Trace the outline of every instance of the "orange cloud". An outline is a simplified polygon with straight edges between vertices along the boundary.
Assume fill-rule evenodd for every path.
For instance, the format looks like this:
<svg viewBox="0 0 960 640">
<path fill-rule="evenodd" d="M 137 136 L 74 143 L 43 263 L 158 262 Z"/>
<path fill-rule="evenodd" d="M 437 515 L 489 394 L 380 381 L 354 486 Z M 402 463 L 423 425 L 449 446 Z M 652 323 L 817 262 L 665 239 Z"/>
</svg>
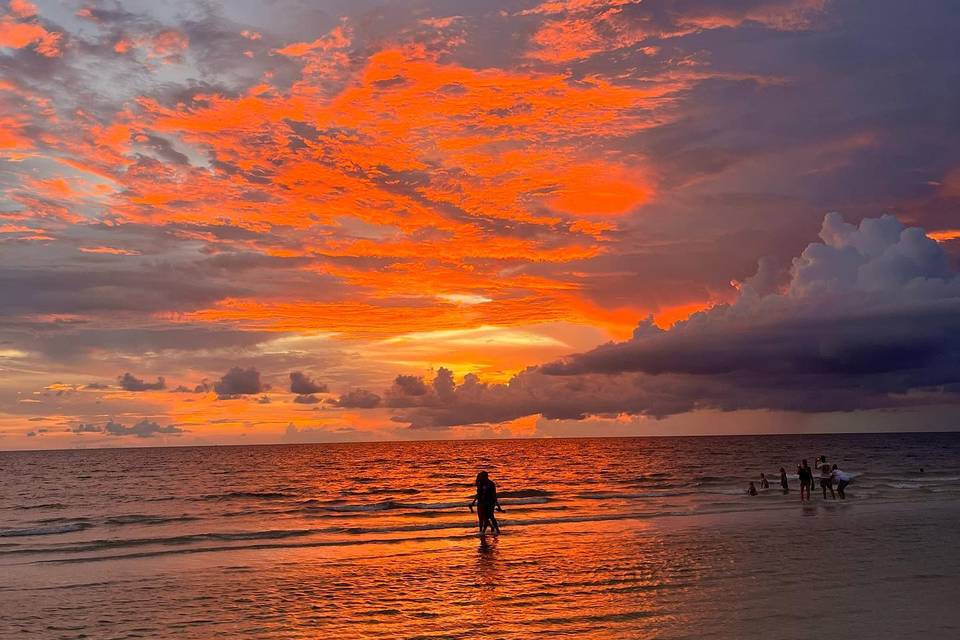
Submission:
<svg viewBox="0 0 960 640">
<path fill-rule="evenodd" d="M 28 18 L 37 14 L 37 9 L 35 5 L 25 0 L 10 0 L 9 4 L 11 13 L 16 16 L 22 18 Z"/>
<path fill-rule="evenodd" d="M 136 251 L 110 247 L 98 246 L 100 247 L 82 247 L 78 250 L 85 253 L 100 254 L 116 255 L 133 256 L 140 255 L 140 253 Z"/>
<path fill-rule="evenodd" d="M 71 198 L 79 195 L 64 178 L 51 178 L 41 180 L 31 180 L 26 183 L 31 190 L 41 195 L 53 198 Z"/>
<path fill-rule="evenodd" d="M 60 41 L 62 34 L 58 32 L 50 32 L 41 25 L 34 22 L 20 22 L 15 20 L 10 16 L 0 17 L 0 47 L 5 47 L 19 49 L 32 45 L 34 49 L 38 54 L 48 57 L 55 57 L 60 55 Z M 20 9 L 25 10 L 21 5 Z M 13 14 L 19 16 L 22 14 Z"/>
<path fill-rule="evenodd" d="M 940 243 L 952 241 L 960 239 L 960 229 L 950 229 L 934 232 L 928 232 L 927 235 L 932 239 Z"/>
<path fill-rule="evenodd" d="M 318 53 L 326 53 L 334 50 L 347 48 L 351 43 L 348 32 L 342 27 L 336 27 L 328 34 L 309 43 L 293 43 L 282 48 L 275 50 L 273 53 L 290 57 L 303 57 L 309 54 Z"/>
<path fill-rule="evenodd" d="M 594 215 L 605 216 L 626 214 L 650 198 L 650 190 L 642 185 L 639 178 L 622 167 L 600 163 L 574 165 L 557 177 L 558 185 L 546 201 L 551 208 L 577 215 Z"/>
<path fill-rule="evenodd" d="M 23 135 L 23 128 L 24 124 L 23 120 L 19 118 L 6 116 L 7 117 L 0 117 L 0 150 L 11 150 L 18 149 L 22 150 L 31 148 L 33 145 L 30 139 Z"/>
<path fill-rule="evenodd" d="M 715 303 L 711 301 L 698 301 L 667 308 L 659 310 L 654 316 L 654 323 L 659 327 L 663 329 L 668 329 L 678 322 L 685 320 L 694 314 L 708 309 L 714 306 Z"/>
<path fill-rule="evenodd" d="M 658 23 L 649 15 L 645 15 L 641 3 L 630 0 L 564 0 L 545 2 L 532 9 L 520 13 L 526 15 L 538 14 L 549 17 L 532 36 L 531 42 L 534 46 L 527 54 L 530 58 L 549 63 L 566 63 L 587 58 L 600 53 L 609 52 L 635 46 L 650 38 L 672 38 L 700 31 L 729 27 L 736 27 L 748 22 L 759 23 L 769 28 L 784 31 L 797 31 L 811 28 L 815 20 L 824 10 L 826 0 L 788 0 L 763 3 L 748 7 L 702 6 L 691 6 L 675 12 L 667 11 L 665 16 L 670 18 L 669 22 Z M 628 5 L 640 6 L 640 10 L 626 17 L 623 10 Z M 656 47 L 643 47 L 644 54 L 656 54 Z"/>
<path fill-rule="evenodd" d="M 232 241 L 232 248 L 277 256 L 310 258 L 302 270 L 334 279 L 351 289 L 340 299 L 322 303 L 280 285 L 271 299 L 232 299 L 178 316 L 179 321 L 222 323 L 281 331 L 325 330 L 353 338 L 479 326 L 513 326 L 562 321 L 595 325 L 619 337 L 630 332 L 636 310 L 603 310 L 587 301 L 565 274 L 533 275 L 526 268 L 590 259 L 603 253 L 617 220 L 651 199 L 656 189 L 643 158 L 606 152 L 601 159 L 583 142 L 586 137 L 605 145 L 670 119 L 665 109 L 688 84 L 688 79 L 651 78 L 641 87 L 623 85 L 604 78 L 518 70 L 476 69 L 441 60 L 422 45 L 396 45 L 358 58 L 346 55 L 353 42 L 346 24 L 313 42 L 291 44 L 273 53 L 296 59 L 303 75 L 288 89 L 277 89 L 268 79 L 238 95 L 202 94 L 172 105 L 142 96 L 105 123 L 79 110 L 50 144 L 61 163 L 89 174 L 98 188 L 77 193 L 79 181 L 50 180 L 33 185 L 34 193 L 74 201 L 92 197 L 118 223 L 191 225 L 197 228 L 176 230 L 178 237 L 213 244 L 218 239 L 202 229 L 218 224 L 252 231 L 250 239 Z M 124 40 L 120 49 L 143 48 L 168 57 L 188 49 L 189 41 L 174 30 L 152 38 Z M 20 204 L 59 218 L 75 214 L 35 198 Z M 112 246 L 82 246 L 84 253 L 135 254 Z M 464 294 L 490 301 L 476 306 L 452 302 Z"/>
<path fill-rule="evenodd" d="M 189 40 L 186 35 L 175 30 L 167 30 L 159 33 L 152 38 L 151 43 L 151 50 L 153 56 L 165 59 L 171 59 L 178 56 L 188 49 L 189 45 Z"/>
<path fill-rule="evenodd" d="M 164 64 L 173 64 L 181 62 L 183 55 L 189 48 L 189 39 L 187 35 L 176 30 L 168 29 L 151 35 L 124 37 L 120 38 L 113 46 L 113 51 L 119 55 L 132 54 L 138 51 L 142 52 L 147 60 L 159 60 Z"/>
</svg>

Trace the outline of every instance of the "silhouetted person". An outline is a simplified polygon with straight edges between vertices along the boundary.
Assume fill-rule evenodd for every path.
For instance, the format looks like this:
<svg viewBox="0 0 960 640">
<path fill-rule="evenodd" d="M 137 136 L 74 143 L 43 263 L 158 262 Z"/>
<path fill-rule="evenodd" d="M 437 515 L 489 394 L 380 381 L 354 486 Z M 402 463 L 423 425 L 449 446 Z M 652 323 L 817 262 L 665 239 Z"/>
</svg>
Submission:
<svg viewBox="0 0 960 640">
<path fill-rule="evenodd" d="M 823 499 L 826 499 L 827 488 L 829 489 L 832 499 L 836 500 L 832 479 L 832 467 L 827 461 L 826 456 L 819 456 L 820 486 L 823 493 Z"/>
<path fill-rule="evenodd" d="M 747 494 L 751 496 L 757 496 L 757 490 L 753 481 L 750 481 L 749 486 L 747 490 Z"/>
<path fill-rule="evenodd" d="M 789 492 L 789 486 L 787 476 L 785 470 L 782 466 L 780 469 L 780 484 L 785 495 Z"/>
<path fill-rule="evenodd" d="M 800 465 L 798 465 L 797 471 L 800 483 L 800 488 L 801 502 L 803 502 L 806 495 L 806 500 L 810 500 L 811 498 L 810 494 L 813 480 L 812 471 L 808 464 L 807 460 L 803 459 Z"/>
<path fill-rule="evenodd" d="M 474 506 L 479 504 L 482 488 L 487 477 L 487 473 L 482 471 L 477 474 L 475 481 L 475 494 L 469 506 L 471 513 L 474 513 Z M 478 518 L 479 533 L 484 534 L 488 525 L 489 518 L 487 512 L 481 506 L 476 511 Z"/>
<path fill-rule="evenodd" d="M 845 489 L 851 480 L 850 476 L 838 468 L 838 467 L 835 463 L 832 467 L 832 478 L 837 484 L 836 489 L 840 499 L 845 499 Z"/>
<path fill-rule="evenodd" d="M 478 523 L 481 535 L 485 534 L 487 527 L 490 526 L 495 534 L 500 534 L 499 525 L 494 515 L 494 510 L 502 511 L 497 498 L 496 485 L 488 476 L 487 471 L 480 471 L 476 478 L 476 494 L 469 507 L 473 512 L 473 505 L 477 506 Z"/>
<path fill-rule="evenodd" d="M 769 489 L 769 483 L 764 473 L 762 472 L 761 471 L 760 478 L 760 484 L 762 489 Z"/>
</svg>

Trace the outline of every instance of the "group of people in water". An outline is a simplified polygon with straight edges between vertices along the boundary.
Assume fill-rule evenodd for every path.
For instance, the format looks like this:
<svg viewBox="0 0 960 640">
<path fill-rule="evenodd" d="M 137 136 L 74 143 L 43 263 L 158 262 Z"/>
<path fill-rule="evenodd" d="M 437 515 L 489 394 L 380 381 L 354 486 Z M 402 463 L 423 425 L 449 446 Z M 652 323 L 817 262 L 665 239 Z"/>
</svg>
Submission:
<svg viewBox="0 0 960 640">
<path fill-rule="evenodd" d="M 815 479 L 819 477 L 819 485 L 822 490 L 823 499 L 827 498 L 828 489 L 833 500 L 839 495 L 840 499 L 846 499 L 845 490 L 853 478 L 840 469 L 837 464 L 828 463 L 826 456 L 817 456 L 813 469 L 809 465 L 807 459 L 803 459 L 797 467 L 797 473 L 800 483 L 800 502 L 811 501 L 811 491 L 814 487 Z M 789 493 L 790 489 L 785 468 L 780 467 L 780 484 L 783 494 Z M 770 484 L 765 474 L 760 473 L 760 489 L 769 489 Z M 751 496 L 759 495 L 755 483 L 751 481 L 746 493 Z"/>
<path fill-rule="evenodd" d="M 853 478 L 839 468 L 838 465 L 829 463 L 826 456 L 818 456 L 813 467 L 809 465 L 807 459 L 803 459 L 797 467 L 797 474 L 800 484 L 800 497 L 802 502 L 811 501 L 811 492 L 818 477 L 824 500 L 829 492 L 834 501 L 838 495 L 841 500 L 846 499 L 845 490 Z M 495 513 L 503 511 L 498 500 L 496 484 L 490 479 L 487 471 L 481 471 L 476 475 L 475 486 L 476 492 L 469 506 L 470 510 L 477 514 L 480 534 L 484 536 L 489 528 L 495 536 L 501 532 Z M 790 490 L 789 482 L 785 468 L 780 467 L 780 486 L 783 494 L 788 494 Z M 760 473 L 760 489 L 769 489 L 771 484 L 764 473 Z M 751 481 L 747 490 L 749 496 L 758 496 L 757 484 Z"/>
</svg>

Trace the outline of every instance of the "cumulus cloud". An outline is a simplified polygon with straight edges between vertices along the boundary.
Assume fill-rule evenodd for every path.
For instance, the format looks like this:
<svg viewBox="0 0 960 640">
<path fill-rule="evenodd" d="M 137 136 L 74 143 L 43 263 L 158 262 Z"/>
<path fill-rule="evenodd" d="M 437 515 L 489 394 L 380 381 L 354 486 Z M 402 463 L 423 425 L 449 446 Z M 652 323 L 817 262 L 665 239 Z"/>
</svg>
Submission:
<svg viewBox="0 0 960 640">
<path fill-rule="evenodd" d="M 121 388 L 127 391 L 136 391 L 161 390 L 165 388 L 165 381 L 163 377 L 158 377 L 156 382 L 150 383 L 127 372 L 118 378 Z"/>
<path fill-rule="evenodd" d="M 858 227 L 847 223 L 837 214 L 828 214 L 823 221 L 819 242 L 810 244 L 784 274 L 772 273 L 770 264 L 762 262 L 756 275 L 740 285 L 740 296 L 732 303 L 703 311 L 665 332 L 644 319 L 629 341 L 609 344 L 522 372 L 506 384 L 488 385 L 471 375 L 452 388 L 450 374 L 439 371 L 432 387 L 419 395 L 397 395 L 405 386 L 394 383 L 390 397 L 393 406 L 407 409 L 395 417 L 418 428 L 501 421 L 538 413 L 550 418 L 578 419 L 590 415 L 641 414 L 659 417 L 699 409 L 771 409 L 817 412 L 949 403 L 960 401 L 960 278 L 940 246 L 917 228 L 905 228 L 894 216 L 863 220 Z"/>
<path fill-rule="evenodd" d="M 381 401 L 381 397 L 377 394 L 363 389 L 354 389 L 340 396 L 334 405 L 344 408 L 374 408 L 380 405 Z"/>
<path fill-rule="evenodd" d="M 626 372 L 698 374 L 772 375 L 776 374 L 829 376 L 868 375 L 922 368 L 930 375 L 929 366 L 946 365 L 945 376 L 952 367 L 941 358 L 955 354 L 958 347 L 949 337 L 950 329 L 959 327 L 960 282 L 941 247 L 918 228 L 904 229 L 894 216 L 863 220 L 859 228 L 844 222 L 837 213 L 826 216 L 820 235 L 822 242 L 811 244 L 793 263 L 785 290 L 759 296 L 750 285 L 732 305 L 725 305 L 697 314 L 671 331 L 641 335 L 628 342 L 609 345 L 544 366 L 542 372 L 553 375 Z"/>
<path fill-rule="evenodd" d="M 298 394 L 305 394 L 324 393 L 328 391 L 327 385 L 321 383 L 317 383 L 305 374 L 299 371 L 289 373 L 290 381 L 290 392 Z"/>
<path fill-rule="evenodd" d="M 385 402 L 386 406 L 393 407 L 400 407 L 415 406 L 421 403 L 422 398 L 428 395 L 429 389 L 426 383 L 422 377 L 411 375 L 398 375 L 395 379 L 393 385 L 386 391 Z"/>
<path fill-rule="evenodd" d="M 214 391 L 223 399 L 235 398 L 244 395 L 252 395 L 261 393 L 269 388 L 261 381 L 259 371 L 252 367 L 248 369 L 234 367 L 221 377 L 220 381 L 214 383 Z"/>
<path fill-rule="evenodd" d="M 300 404 L 316 404 L 321 401 L 315 396 L 310 394 L 302 394 L 298 395 L 294 398 L 294 402 Z"/>
<path fill-rule="evenodd" d="M 76 426 L 72 431 L 77 434 L 90 433 L 103 433 L 103 428 L 102 426 L 90 423 L 81 423 Z"/>
</svg>

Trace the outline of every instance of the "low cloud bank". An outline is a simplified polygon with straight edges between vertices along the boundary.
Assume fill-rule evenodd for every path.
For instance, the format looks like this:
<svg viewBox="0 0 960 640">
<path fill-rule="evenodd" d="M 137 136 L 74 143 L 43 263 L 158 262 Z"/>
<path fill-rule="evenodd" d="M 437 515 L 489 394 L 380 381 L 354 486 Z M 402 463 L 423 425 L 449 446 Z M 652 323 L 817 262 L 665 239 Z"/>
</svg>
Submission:
<svg viewBox="0 0 960 640">
<path fill-rule="evenodd" d="M 74 434 L 95 433 L 116 436 L 132 436 L 142 438 L 148 438 L 160 435 L 180 435 L 186 431 L 174 425 L 161 426 L 158 422 L 143 419 L 131 426 L 126 426 L 111 420 L 102 425 L 87 423 L 77 425 L 73 430 Z"/>
<path fill-rule="evenodd" d="M 449 371 L 440 369 L 431 384 L 414 376 L 400 376 L 385 395 L 384 405 L 399 409 L 393 418 L 419 429 L 504 421 L 537 413 L 549 418 L 578 419 L 591 415 L 633 414 L 660 417 L 700 409 L 761 409 L 819 412 L 957 403 L 960 399 L 960 279 L 943 249 L 919 228 L 905 228 L 894 216 L 863 220 L 858 227 L 845 222 L 839 214 L 831 213 L 823 221 L 819 242 L 811 243 L 788 269 L 778 270 L 768 261 L 761 261 L 756 275 L 741 283 L 737 300 L 699 313 L 665 332 L 646 319 L 639 324 L 632 338 L 525 370 L 505 384 L 488 384 L 469 374 L 458 386 Z"/>
</svg>

